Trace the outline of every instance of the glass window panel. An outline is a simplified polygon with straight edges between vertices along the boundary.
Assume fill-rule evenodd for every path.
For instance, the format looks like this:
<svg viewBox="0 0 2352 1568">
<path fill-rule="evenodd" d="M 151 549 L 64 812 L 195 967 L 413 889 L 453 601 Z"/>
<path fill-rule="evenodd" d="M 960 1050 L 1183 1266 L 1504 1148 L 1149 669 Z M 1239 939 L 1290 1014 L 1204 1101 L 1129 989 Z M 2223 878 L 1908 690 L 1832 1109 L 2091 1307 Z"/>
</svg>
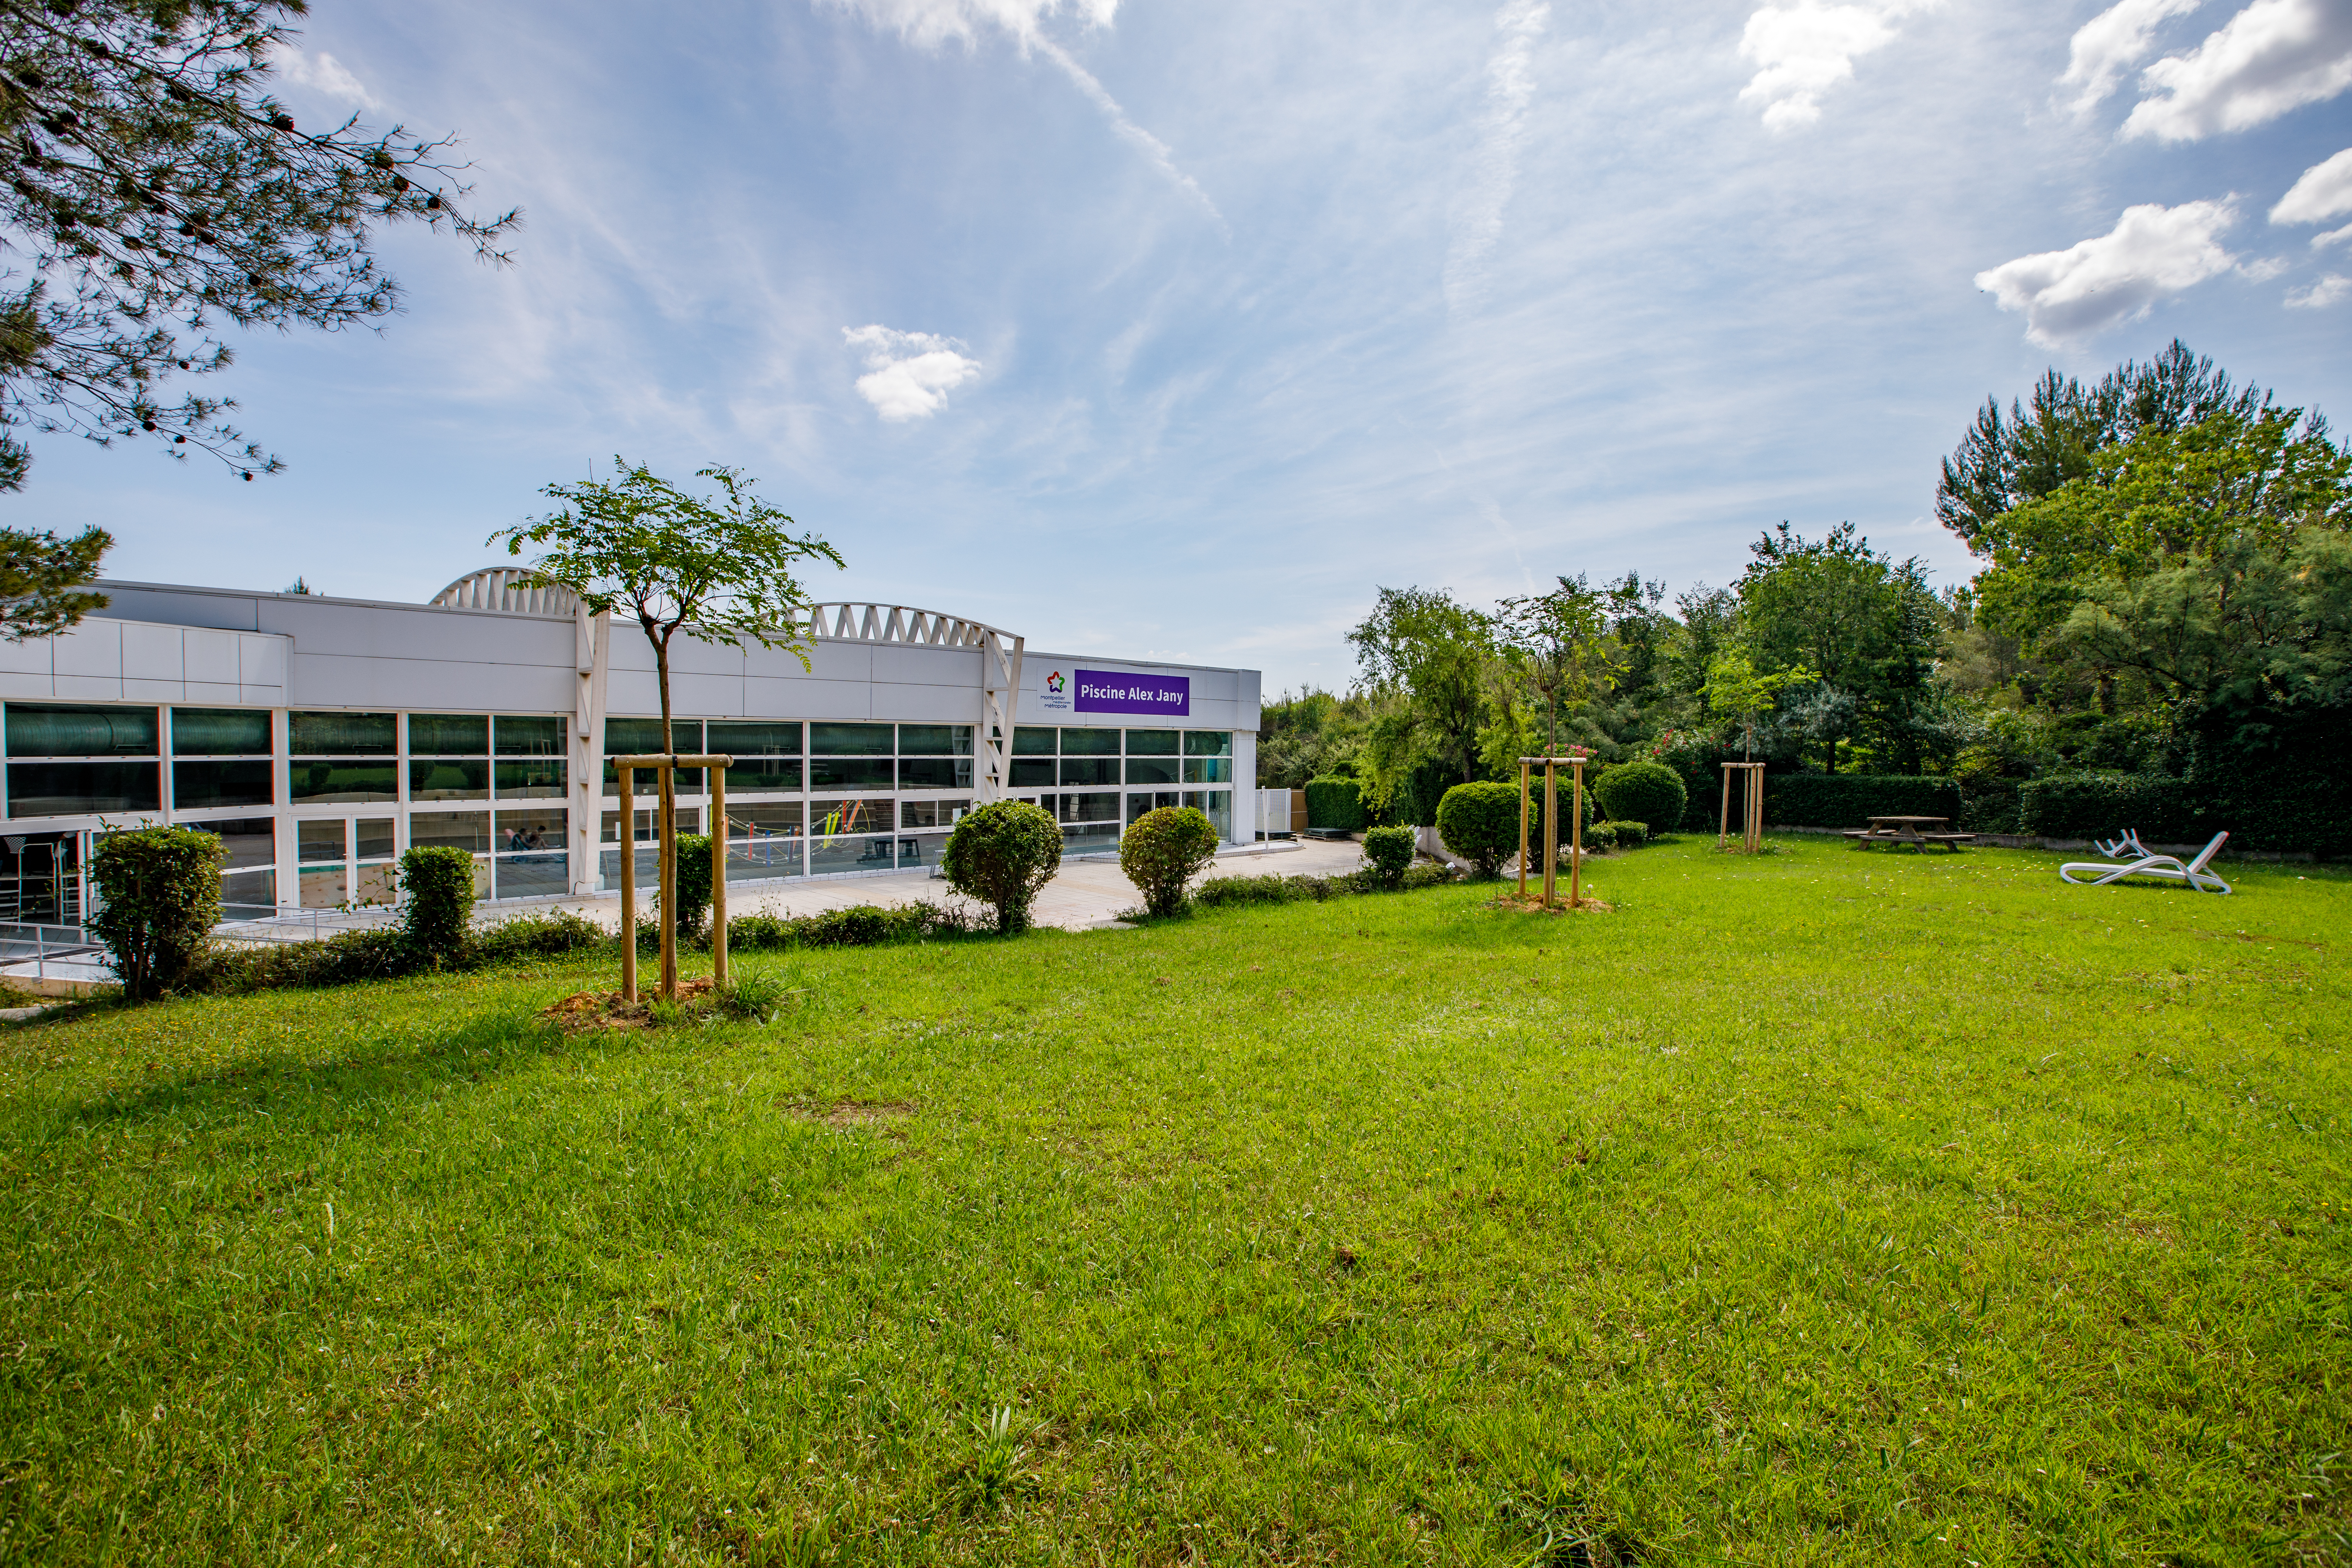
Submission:
<svg viewBox="0 0 2352 1568">
<path fill-rule="evenodd" d="M 897 839 L 897 868 L 900 870 L 934 868 L 939 864 L 949 836 L 943 833 L 927 833 L 914 836 L 902 836 Z"/>
<path fill-rule="evenodd" d="M 1049 759 L 1016 759 L 1009 763 L 1009 786 L 1016 788 L 1052 786 L 1055 784 L 1056 763 Z"/>
<path fill-rule="evenodd" d="M 494 763 L 496 794 L 501 800 L 518 798 L 562 798 L 566 787 L 566 763 L 559 759 L 537 757 L 527 760 L 499 760 Z"/>
<path fill-rule="evenodd" d="M 730 795 L 752 793 L 796 792 L 802 788 L 803 764 L 797 757 L 787 759 L 753 757 L 726 769 L 726 785 Z"/>
<path fill-rule="evenodd" d="M 296 712 L 290 715 L 289 751 L 296 756 L 347 755 L 352 756 L 390 756 L 396 752 L 394 715 L 387 713 Z"/>
<path fill-rule="evenodd" d="M 394 818 L 360 818 L 356 824 L 356 856 L 362 860 L 389 858 L 396 853 Z"/>
<path fill-rule="evenodd" d="M 174 808 L 178 811 L 274 805 L 274 763 L 265 760 L 182 762 L 173 763 Z"/>
<path fill-rule="evenodd" d="M 1130 784 L 1173 784 L 1179 782 L 1179 763 L 1174 757 L 1149 757 L 1139 758 L 1129 756 L 1125 764 L 1125 781 Z"/>
<path fill-rule="evenodd" d="M 728 815 L 726 855 L 730 880 L 742 880 L 801 875 L 803 861 L 801 844 L 803 805 L 797 801 L 738 805 L 730 801 Z"/>
<path fill-rule="evenodd" d="M 224 919 L 255 918 L 276 906 L 276 887 L 274 868 L 224 873 L 221 880 Z"/>
<path fill-rule="evenodd" d="M 351 760 L 315 761 L 297 760 L 289 766 L 289 795 L 295 801 L 372 803 L 394 801 L 397 797 L 396 763 Z"/>
<path fill-rule="evenodd" d="M 806 841 L 809 871 L 812 875 L 894 868 L 894 837 L 887 836 L 842 836 L 832 837 L 816 837 Z"/>
<path fill-rule="evenodd" d="M 970 797 L 959 799 L 931 797 L 904 801 L 899 804 L 899 826 L 902 830 L 919 828 L 949 827 L 971 809 Z"/>
<path fill-rule="evenodd" d="M 1234 795 L 1231 790 L 1206 791 L 1200 805 L 1215 828 L 1220 838 L 1229 840 L 1234 837 L 1232 805 Z"/>
<path fill-rule="evenodd" d="M 1185 755 L 1190 756 L 1207 756 L 1223 757 L 1231 755 L 1231 731 L 1186 731 L 1185 736 Z"/>
<path fill-rule="evenodd" d="M 605 752 L 608 756 L 660 754 L 662 751 L 659 719 L 607 718 L 605 729 Z M 673 737 L 681 754 L 696 754 L 701 751 L 699 721 L 678 720 L 673 721 Z"/>
<path fill-rule="evenodd" d="M 495 862 L 495 898 L 503 900 L 562 895 L 569 891 L 568 858 L 561 852 L 499 856 Z"/>
<path fill-rule="evenodd" d="M 811 787 L 819 789 L 895 788 L 896 763 L 887 757 L 864 758 L 813 756 L 808 763 Z"/>
<path fill-rule="evenodd" d="M 5 736 L 10 756 L 152 756 L 157 754 L 157 710 L 152 707 L 37 704 L 11 702 L 5 706 Z"/>
<path fill-rule="evenodd" d="M 441 755 L 486 756 L 489 750 L 489 723 L 488 716 L 413 713 L 408 716 L 408 749 L 411 755 L 426 756 Z"/>
<path fill-rule="evenodd" d="M 1130 756 L 1172 756 L 1178 754 L 1180 732 L 1173 730 L 1128 730 L 1126 733 L 1126 752 Z"/>
<path fill-rule="evenodd" d="M 809 725 L 809 744 L 811 755 L 859 756 L 890 756 L 894 752 L 893 725 L 870 723 L 817 723 Z"/>
<path fill-rule="evenodd" d="M 170 721 L 173 749 L 177 755 L 268 756 L 272 752 L 272 713 L 266 710 L 180 708 L 173 709 Z"/>
<path fill-rule="evenodd" d="M 1183 783 L 1231 783 L 1231 758 L 1219 757 L 1198 757 L 1185 759 Z"/>
<path fill-rule="evenodd" d="M 898 753 L 902 756 L 970 756 L 973 749 L 974 726 L 965 725 L 923 725 L 903 724 L 898 727 Z"/>
<path fill-rule="evenodd" d="M 347 844 L 347 824 L 343 819 L 336 819 L 299 821 L 297 825 L 298 860 L 306 866 L 323 862 L 339 864 L 346 858 Z"/>
<path fill-rule="evenodd" d="M 568 720 L 559 717 L 516 717 L 500 715 L 494 720 L 494 752 L 500 756 L 563 757 L 568 742 Z"/>
<path fill-rule="evenodd" d="M 161 807 L 159 763 L 12 763 L 7 768 L 8 816 L 15 817 L 89 815 L 158 811 Z"/>
<path fill-rule="evenodd" d="M 339 864 L 330 868 L 305 868 L 297 872 L 300 907 L 307 909 L 336 908 L 345 902 L 345 868 Z"/>
<path fill-rule="evenodd" d="M 1061 752 L 1064 756 L 1083 755 L 1089 756 L 1119 754 L 1121 731 L 1115 729 L 1065 728 L 1060 731 Z"/>
<path fill-rule="evenodd" d="M 486 758 L 413 760 L 409 765 L 409 794 L 412 801 L 432 801 L 456 799 L 487 799 L 489 792 L 489 763 Z"/>
<path fill-rule="evenodd" d="M 708 724 L 708 744 L 710 752 L 740 757 L 782 756 L 797 757 L 803 753 L 803 726 L 797 722 L 746 721 L 713 721 Z"/>
<path fill-rule="evenodd" d="M 1118 791 L 1107 792 L 1066 793 L 1060 795 L 1055 809 L 1056 819 L 1065 824 L 1108 823 L 1116 826 L 1119 820 L 1121 797 Z"/>
<path fill-rule="evenodd" d="M 1054 756 L 1056 749 L 1055 729 L 1032 726 L 1015 726 L 1012 753 L 1016 756 Z"/>
<path fill-rule="evenodd" d="M 1127 822 L 1131 825 L 1149 811 L 1163 807 L 1177 807 L 1180 803 L 1180 793 L 1172 791 L 1132 793 L 1127 796 Z"/>
<path fill-rule="evenodd" d="M 634 837 L 639 842 L 650 842 L 654 837 L 655 812 L 649 809 L 640 808 L 632 814 L 634 820 Z M 620 812 L 606 811 L 602 814 L 600 843 L 617 844 Z"/>
<path fill-rule="evenodd" d="M 508 809 L 502 806 L 496 813 L 495 836 L 499 851 L 538 851 L 551 849 L 560 852 L 563 849 L 568 814 L 562 808 Z"/>
<path fill-rule="evenodd" d="M 807 831 L 814 837 L 827 837 L 848 834 L 892 831 L 896 826 L 894 817 L 895 803 L 887 799 L 817 800 L 810 804 Z"/>
<path fill-rule="evenodd" d="M 388 905 L 397 901 L 397 868 L 386 861 L 359 866 L 356 869 L 352 903 L 359 905 Z"/>
<path fill-rule="evenodd" d="M 898 786 L 902 789 L 955 789 L 969 790 L 972 787 L 973 765 L 971 758 L 936 758 L 902 760 L 898 765 Z"/>
<path fill-rule="evenodd" d="M 795 801 L 739 805 L 730 800 L 729 815 L 733 832 L 739 835 L 749 832 L 756 836 L 797 837 L 801 832 L 803 821 L 803 802 Z"/>
<path fill-rule="evenodd" d="M 683 795 L 698 795 L 701 793 L 703 782 L 703 769 L 678 769 L 676 773 L 677 792 Z M 642 795 L 658 794 L 658 773 L 654 770 L 641 768 L 634 770 L 633 793 Z M 603 780 L 606 795 L 618 796 L 618 769 L 609 759 L 604 764 Z M 645 753 L 614 753 L 619 754 L 648 754 Z"/>
<path fill-rule="evenodd" d="M 1110 757 L 1065 758 L 1060 762 L 1059 784 L 1063 785 L 1087 785 L 1115 784 L 1119 782 L 1120 763 L 1116 756 Z"/>
<path fill-rule="evenodd" d="M 213 834 L 220 839 L 225 857 L 222 864 L 224 873 L 274 864 L 275 855 L 275 822 L 270 817 L 203 822 L 186 825 L 194 830 Z"/>
<path fill-rule="evenodd" d="M 490 816 L 487 811 L 467 812 L 411 812 L 409 819 L 410 843 L 415 847 L 450 847 L 478 854 L 490 849 Z"/>
</svg>

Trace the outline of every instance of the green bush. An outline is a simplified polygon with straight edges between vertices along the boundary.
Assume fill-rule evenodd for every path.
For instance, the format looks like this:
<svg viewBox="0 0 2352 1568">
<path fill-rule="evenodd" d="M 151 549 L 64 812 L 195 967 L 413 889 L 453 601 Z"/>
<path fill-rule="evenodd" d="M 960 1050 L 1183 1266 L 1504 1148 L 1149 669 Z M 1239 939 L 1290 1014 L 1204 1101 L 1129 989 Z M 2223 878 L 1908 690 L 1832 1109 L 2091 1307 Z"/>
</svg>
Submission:
<svg viewBox="0 0 2352 1568">
<path fill-rule="evenodd" d="M 1059 868 L 1063 845 L 1061 832 L 1051 815 L 1031 803 L 1006 800 L 991 803 L 968 813 L 955 825 L 941 858 L 941 868 L 950 885 L 959 892 L 992 907 L 1000 933 L 1014 933 L 1027 929 L 1034 897 Z"/>
<path fill-rule="evenodd" d="M 1327 777 L 1309 780 L 1305 787 L 1309 828 L 1354 832 L 1362 830 L 1369 821 L 1357 779 L 1343 777 Z"/>
<path fill-rule="evenodd" d="M 973 923 L 955 910 L 919 900 L 899 906 L 853 905 L 798 919 L 750 914 L 730 920 L 728 928 L 730 951 L 778 951 L 799 948 L 865 946 L 965 933 L 974 929 Z"/>
<path fill-rule="evenodd" d="M 1195 908 L 1212 909 L 1326 900 L 1336 897 L 1391 890 L 1368 869 L 1335 877 L 1269 874 L 1249 877 L 1219 877 L 1204 881 L 1192 898 Z M 1403 890 L 1412 891 L 1456 881 L 1458 874 L 1452 867 L 1430 864 L 1410 865 L 1396 885 Z"/>
<path fill-rule="evenodd" d="M 531 957 L 555 956 L 594 949 L 613 943 L 614 937 L 594 922 L 566 910 L 508 918 L 475 935 L 467 956 L 471 964 L 499 963 Z"/>
<path fill-rule="evenodd" d="M 1768 825 L 1846 828 L 1864 826 L 1871 816 L 1935 816 L 1957 821 L 1962 814 L 1958 785 L 1949 777 L 1851 774 L 1837 775 L 1767 770 L 1765 776 L 1765 820 Z M 1721 800 L 1719 787 L 1705 820 L 1707 830 L 1717 830 L 1720 822 Z M 1739 832 L 1739 787 L 1734 781 L 1731 832 Z"/>
<path fill-rule="evenodd" d="M 151 827 L 110 834 L 101 840 L 89 861 L 89 876 L 100 902 L 87 927 L 107 949 L 113 970 L 127 997 L 144 1001 L 182 985 L 203 953 L 220 912 L 220 841 L 215 836 L 183 827 Z"/>
<path fill-rule="evenodd" d="M 1194 808 L 1160 807 L 1147 812 L 1128 826 L 1119 842 L 1119 862 L 1123 873 L 1144 896 L 1147 913 L 1164 918 L 1181 913 L 1189 882 L 1213 859 L 1219 842 L 1215 829 L 1204 814 Z"/>
<path fill-rule="evenodd" d="M 1593 787 L 1610 820 L 1675 824 L 1681 820 L 1689 802 L 1684 780 L 1672 769 L 1655 762 L 1634 761 L 1604 770 Z"/>
<path fill-rule="evenodd" d="M 1612 828 L 1617 847 L 1627 848 L 1636 847 L 1647 841 L 1650 836 L 1648 825 L 1643 821 L 1628 819 L 1619 819 L 1595 826 L 1604 826 Z"/>
<path fill-rule="evenodd" d="M 1437 826 L 1442 842 L 1454 854 L 1472 862 L 1479 878 L 1495 878 L 1505 859 L 1517 852 L 1520 801 L 1517 784 L 1486 782 L 1458 784 L 1448 790 L 1438 805 Z"/>
<path fill-rule="evenodd" d="M 472 910 L 476 900 L 473 858 L 462 849 L 447 847 L 415 847 L 401 857 L 399 875 L 402 928 L 411 947 L 428 963 L 455 963 L 463 952 L 468 937 Z"/>
<path fill-rule="evenodd" d="M 707 939 L 705 930 L 712 898 L 712 839 L 707 835 L 678 834 L 677 837 L 675 878 L 677 903 L 677 940 L 681 946 Z"/>
<path fill-rule="evenodd" d="M 1405 872 L 1411 868 L 1416 853 L 1416 840 L 1412 828 L 1402 826 L 1373 827 L 1365 833 L 1362 842 L 1365 858 L 1374 879 L 1382 887 L 1392 889 L 1402 887 Z"/>
<path fill-rule="evenodd" d="M 2055 773 L 2023 783 L 2019 793 L 2019 817 L 2022 833 L 2062 838 L 2109 837 L 2124 828 L 2135 829 L 2144 842 L 2186 842 L 2211 836 L 2198 804 L 2181 779 L 2117 773 Z"/>
<path fill-rule="evenodd" d="M 1586 828 L 1582 837 L 1583 845 L 1586 850 L 1604 853 L 1617 848 L 1621 843 L 1616 824 L 1604 821 L 1594 823 Z"/>
<path fill-rule="evenodd" d="M 280 989 L 322 987 L 396 977 L 414 973 L 420 967 L 417 952 L 404 931 L 394 926 L 345 931 L 323 940 L 212 949 L 190 975 L 187 989 L 206 992 L 248 992 Z"/>
</svg>

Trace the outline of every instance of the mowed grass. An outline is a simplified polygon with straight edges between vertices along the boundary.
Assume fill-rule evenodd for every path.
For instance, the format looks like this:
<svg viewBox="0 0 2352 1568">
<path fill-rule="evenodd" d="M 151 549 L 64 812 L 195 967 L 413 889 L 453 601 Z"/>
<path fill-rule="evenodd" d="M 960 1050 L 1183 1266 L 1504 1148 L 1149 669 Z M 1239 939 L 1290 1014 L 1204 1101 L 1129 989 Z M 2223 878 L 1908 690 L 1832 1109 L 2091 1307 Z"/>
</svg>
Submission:
<svg viewBox="0 0 2352 1568">
<path fill-rule="evenodd" d="M 1216 915 L 1154 928 L 772 959 L 804 994 L 783 1021 L 565 1039 L 537 1010 L 608 973 L 592 965 L 111 1011 L 1 1034 L 0 1562 L 79 1563 L 1211 1563 L 2235 1564 L 2352 1558 L 2352 1224 L 2347 1224 L 2350 880 L 2313 867 L 2229 867 L 2241 896 L 2060 886 L 2052 856 L 1989 850 L 1919 860 L 1807 840 L 1750 861 L 1686 838 L 1596 865 L 1607 916 L 1510 914 L 1476 887 Z"/>
</svg>

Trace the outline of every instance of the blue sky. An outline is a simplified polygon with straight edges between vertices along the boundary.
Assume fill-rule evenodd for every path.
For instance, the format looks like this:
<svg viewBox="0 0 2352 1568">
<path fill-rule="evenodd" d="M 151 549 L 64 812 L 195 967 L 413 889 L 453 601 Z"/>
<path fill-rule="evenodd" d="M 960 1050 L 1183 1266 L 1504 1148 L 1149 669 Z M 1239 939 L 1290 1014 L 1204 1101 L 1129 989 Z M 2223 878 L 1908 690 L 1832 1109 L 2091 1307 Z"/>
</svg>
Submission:
<svg viewBox="0 0 2352 1568">
<path fill-rule="evenodd" d="M 1785 519 L 1813 533 L 1844 520 L 1955 581 L 1968 559 L 1931 521 L 1936 469 L 1985 395 L 2019 394 L 2048 365 L 2093 374 L 2180 337 L 2294 403 L 2352 414 L 2352 0 L 1851 0 L 1425 3 L 1410 0 L 785 0 L 666 11 L 599 4 L 367 6 L 318 0 L 280 94 L 306 120 L 343 111 L 464 137 L 480 205 L 527 209 L 510 270 L 412 230 L 384 239 L 409 307 L 381 333 L 248 337 L 221 387 L 288 472 L 246 485 L 205 464 L 39 437 L 31 486 L 4 503 L 16 526 L 112 529 L 111 575 L 417 600 L 491 557 L 484 537 L 541 509 L 536 489 L 624 455 L 680 478 L 709 461 L 733 463 L 850 560 L 814 589 L 968 614 L 1058 650 L 1259 667 L 1269 689 L 1350 678 L 1345 634 L 1381 584 L 1444 585 L 1478 603 L 1579 572 L 1724 584 L 1760 530 Z"/>
</svg>

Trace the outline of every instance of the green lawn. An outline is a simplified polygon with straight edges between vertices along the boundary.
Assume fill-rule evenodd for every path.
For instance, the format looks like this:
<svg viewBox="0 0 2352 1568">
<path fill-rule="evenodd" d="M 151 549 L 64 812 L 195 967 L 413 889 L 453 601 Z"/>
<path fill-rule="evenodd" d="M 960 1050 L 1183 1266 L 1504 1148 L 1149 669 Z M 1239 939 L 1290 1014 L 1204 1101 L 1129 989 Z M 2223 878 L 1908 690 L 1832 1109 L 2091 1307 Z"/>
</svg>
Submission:
<svg viewBox="0 0 2352 1568">
<path fill-rule="evenodd" d="M 1615 913 L 1566 918 L 1498 912 L 1476 887 L 1223 914 L 1149 929 L 768 959 L 807 992 L 787 1022 L 564 1039 L 535 1011 L 608 973 L 593 964 L 108 1012 L 0 1033 L 0 1563 L 2241 1563 L 2352 1561 L 2352 1261 L 2347 878 L 2314 868 L 2229 866 L 2242 896 L 2060 886 L 2053 856 L 1993 850 L 1920 860 L 1810 840 L 1752 861 L 1685 839 L 1600 863 L 1592 879 Z"/>
</svg>

